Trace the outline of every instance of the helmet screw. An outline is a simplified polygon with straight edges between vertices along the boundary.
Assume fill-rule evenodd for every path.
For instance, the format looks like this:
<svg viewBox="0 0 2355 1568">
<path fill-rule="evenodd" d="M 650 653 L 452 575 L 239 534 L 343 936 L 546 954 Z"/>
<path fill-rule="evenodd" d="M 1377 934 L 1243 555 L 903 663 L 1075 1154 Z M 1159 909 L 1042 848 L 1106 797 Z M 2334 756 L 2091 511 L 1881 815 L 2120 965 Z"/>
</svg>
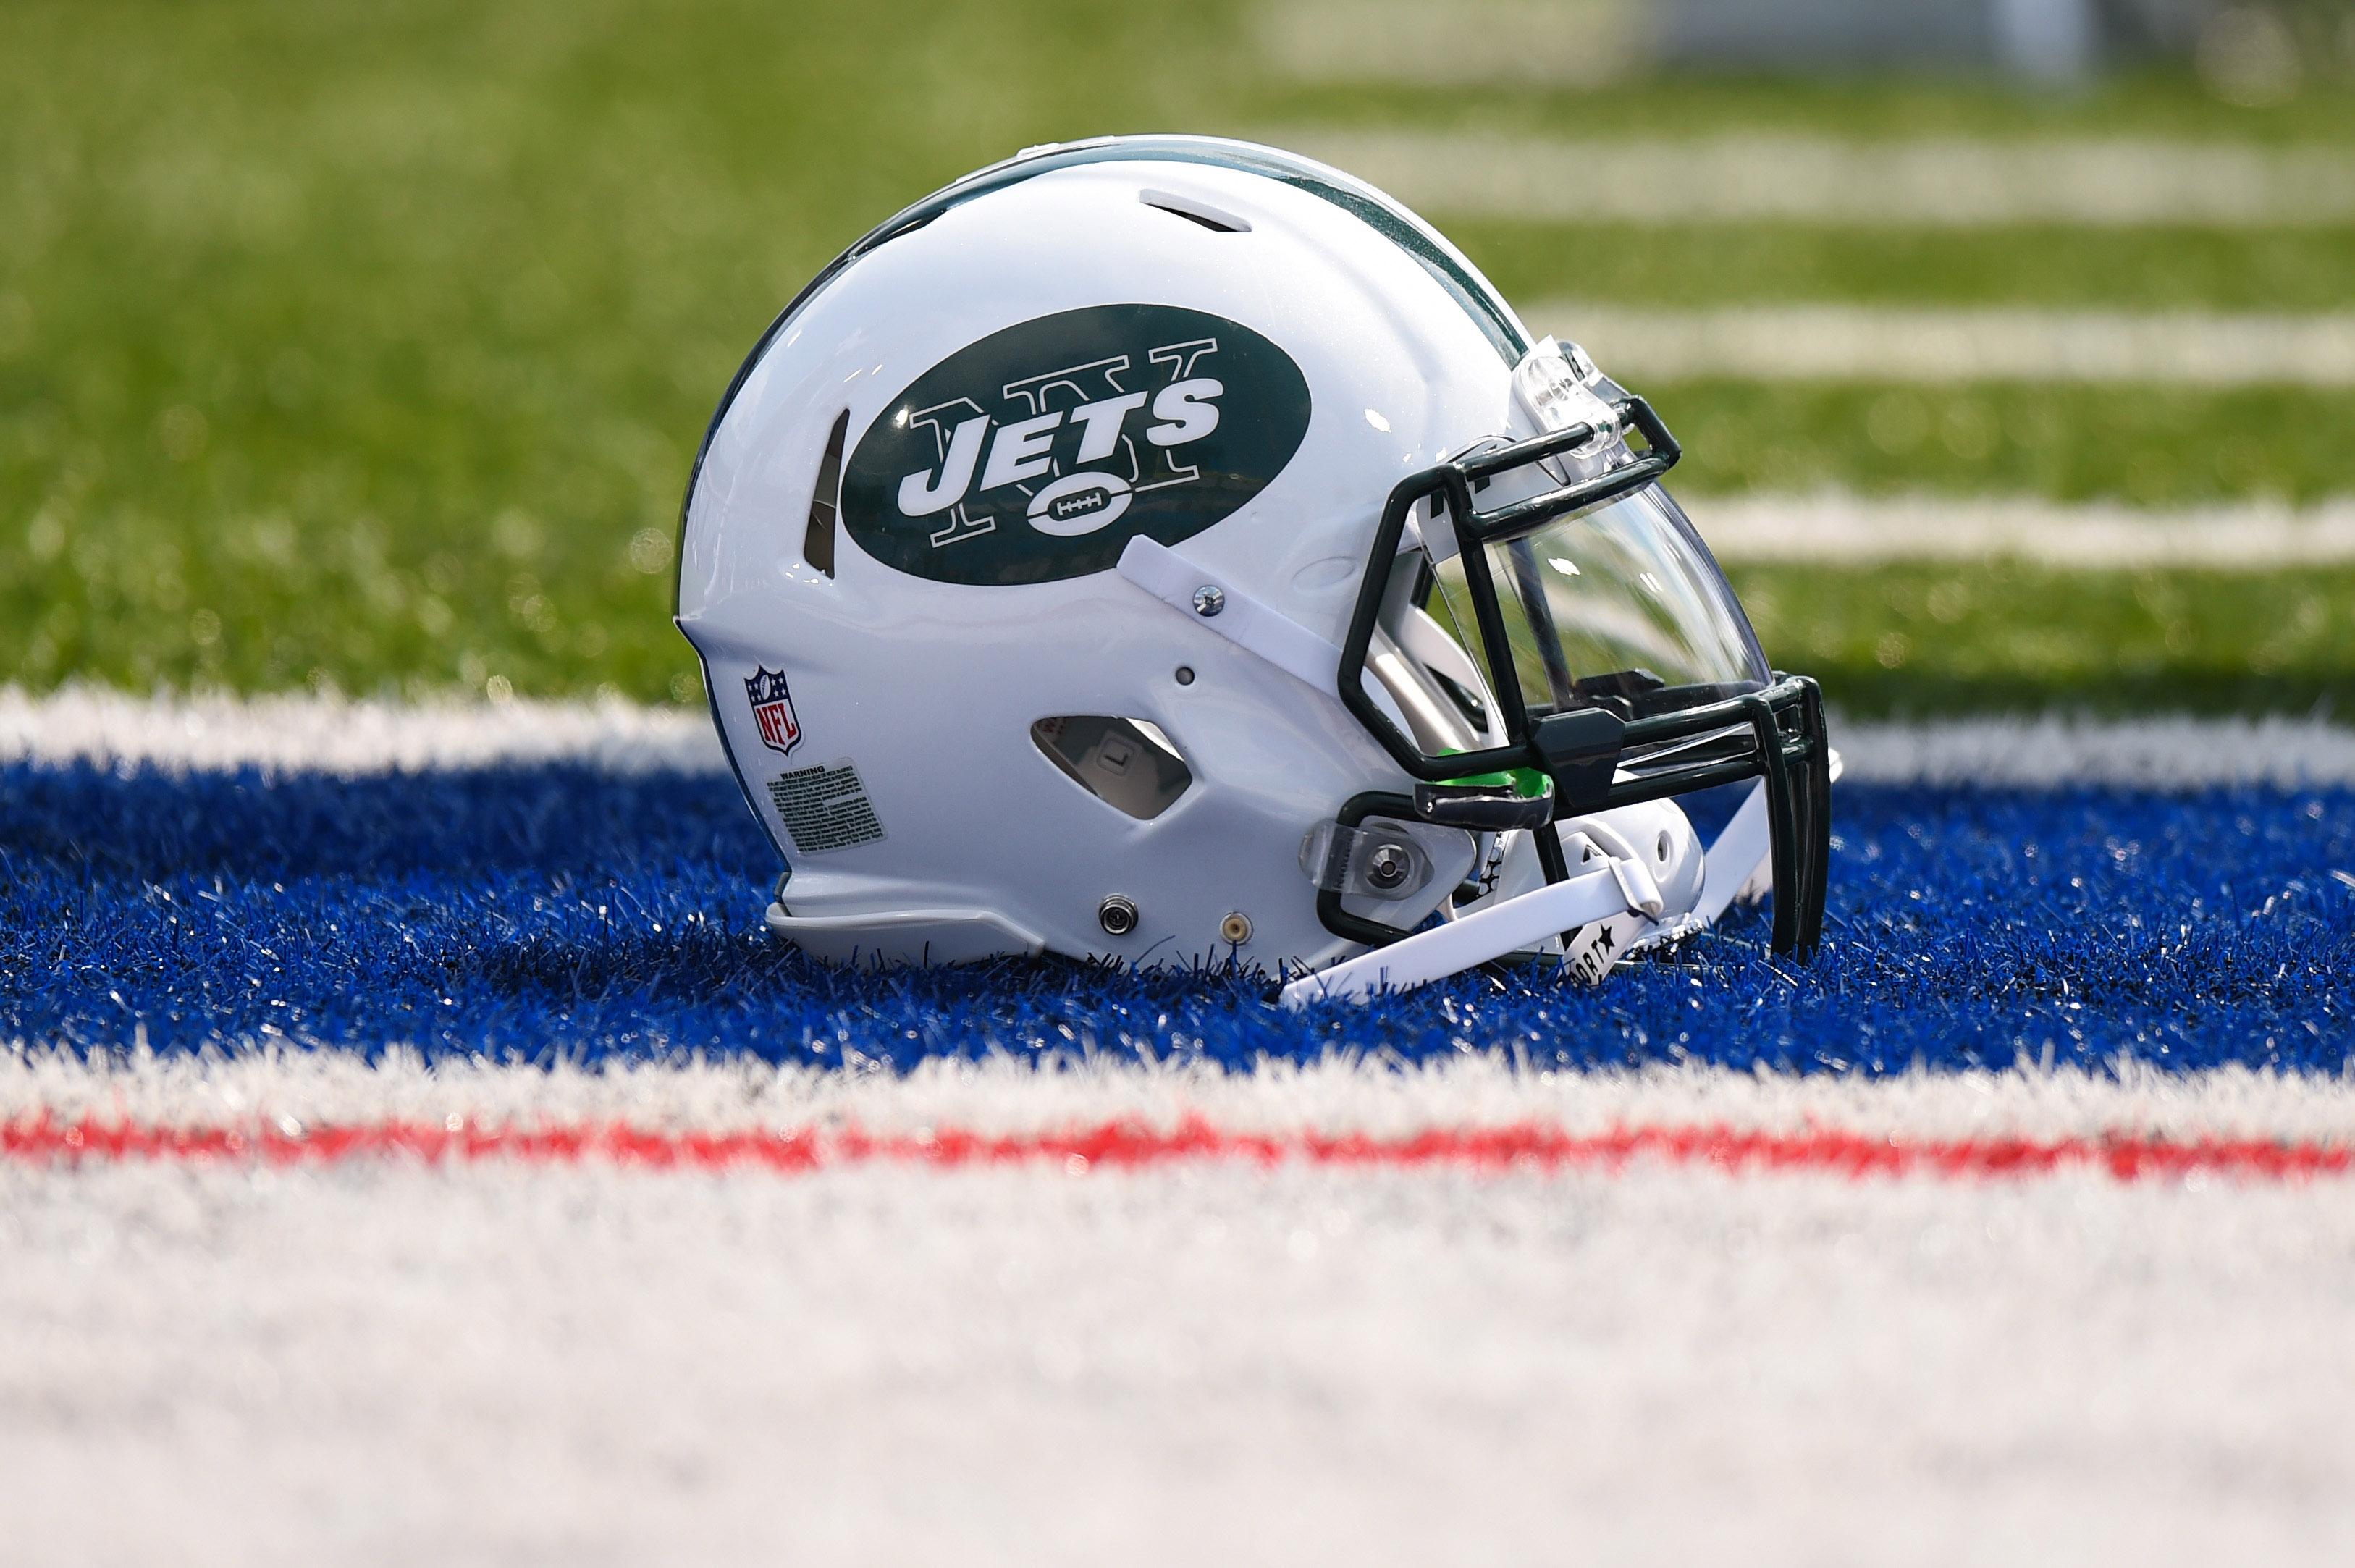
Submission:
<svg viewBox="0 0 2355 1568">
<path fill-rule="evenodd" d="M 1217 616 L 1225 608 L 1226 597 L 1222 590 L 1215 585 L 1203 585 L 1196 590 L 1191 603 L 1197 614 L 1207 618 Z"/>
<path fill-rule="evenodd" d="M 1410 868 L 1409 857 L 1403 848 L 1393 843 L 1377 846 L 1369 856 L 1366 867 L 1367 879 L 1374 887 L 1386 890 L 1398 887 L 1406 880 Z"/>
<path fill-rule="evenodd" d="M 1247 915 L 1236 911 L 1226 915 L 1220 925 L 1221 939 L 1232 945 L 1239 945 L 1248 941 L 1252 933 L 1252 923 Z"/>
<path fill-rule="evenodd" d="M 1137 907 L 1132 900 L 1124 896 L 1116 894 L 1106 897 L 1099 906 L 1098 916 L 1101 926 L 1107 934 L 1122 937 L 1134 931 L 1138 923 L 1139 914 Z"/>
</svg>

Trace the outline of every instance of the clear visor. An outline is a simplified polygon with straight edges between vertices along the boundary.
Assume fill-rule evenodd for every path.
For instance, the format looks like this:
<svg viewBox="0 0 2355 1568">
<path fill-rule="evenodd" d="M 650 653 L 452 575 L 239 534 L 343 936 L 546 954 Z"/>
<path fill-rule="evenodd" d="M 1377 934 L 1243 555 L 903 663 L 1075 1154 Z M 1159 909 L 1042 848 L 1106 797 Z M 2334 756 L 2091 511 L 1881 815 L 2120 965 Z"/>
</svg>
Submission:
<svg viewBox="0 0 2355 1568">
<path fill-rule="evenodd" d="M 1739 602 L 1676 502 L 1656 485 L 1591 510 L 1550 520 L 1525 535 L 1483 546 L 1524 705 L 1530 715 L 1604 706 L 1634 720 L 1762 689 L 1772 677 Z M 1438 600 L 1431 605 L 1493 677 L 1459 556 L 1437 566 Z"/>
</svg>

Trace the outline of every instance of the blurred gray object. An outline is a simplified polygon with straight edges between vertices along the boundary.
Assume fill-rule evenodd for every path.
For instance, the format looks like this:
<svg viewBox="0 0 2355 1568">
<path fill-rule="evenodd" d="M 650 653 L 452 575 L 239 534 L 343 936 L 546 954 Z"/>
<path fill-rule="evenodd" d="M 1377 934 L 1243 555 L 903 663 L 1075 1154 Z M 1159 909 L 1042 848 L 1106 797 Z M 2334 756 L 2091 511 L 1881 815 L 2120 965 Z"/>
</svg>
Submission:
<svg viewBox="0 0 2355 1568">
<path fill-rule="evenodd" d="M 2235 15 L 2300 9 L 2306 0 L 2273 6 L 2226 4 L 2226 0 L 1263 0 L 1258 14 L 1262 41 L 1274 65 L 1308 79 L 1448 83 L 1494 80 L 1575 84 L 1604 80 L 1644 69 L 1828 73 L 1891 69 L 1998 71 L 2030 80 L 2069 81 L 2136 59 L 2190 55 Z"/>
<path fill-rule="evenodd" d="M 2069 78 L 2086 73 L 2103 48 L 2104 25 L 2095 0 L 1662 0 L 1647 8 L 1655 58 L 1664 64 L 1729 68 L 1871 68 L 1957 63 L 1997 66 L 2031 77 Z"/>
</svg>

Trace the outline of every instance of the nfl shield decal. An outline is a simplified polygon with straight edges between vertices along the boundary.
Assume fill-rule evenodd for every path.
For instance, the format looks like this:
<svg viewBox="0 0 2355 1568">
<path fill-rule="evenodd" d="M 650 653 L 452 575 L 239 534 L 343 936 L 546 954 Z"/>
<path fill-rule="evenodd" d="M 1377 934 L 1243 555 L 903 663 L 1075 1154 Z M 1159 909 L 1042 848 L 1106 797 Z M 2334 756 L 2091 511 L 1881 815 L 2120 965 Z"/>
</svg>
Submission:
<svg viewBox="0 0 2355 1568">
<path fill-rule="evenodd" d="M 764 746 L 780 753 L 789 753 L 799 744 L 803 737 L 784 673 L 762 667 L 745 680 L 748 699 Z"/>
</svg>

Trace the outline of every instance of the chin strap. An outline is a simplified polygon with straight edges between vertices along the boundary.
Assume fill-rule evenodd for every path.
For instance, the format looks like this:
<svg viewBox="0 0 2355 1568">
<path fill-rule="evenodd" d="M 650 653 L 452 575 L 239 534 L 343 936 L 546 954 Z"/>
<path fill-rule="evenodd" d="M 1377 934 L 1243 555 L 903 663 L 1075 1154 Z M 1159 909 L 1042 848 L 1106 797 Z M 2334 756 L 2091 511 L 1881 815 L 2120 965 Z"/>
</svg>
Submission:
<svg viewBox="0 0 2355 1568">
<path fill-rule="evenodd" d="M 1598 851 L 1600 869 L 1492 904 L 1291 982 L 1280 992 L 1282 1005 L 1295 1009 L 1326 999 L 1364 1000 L 1381 993 L 1412 989 L 1518 952 L 1529 950 L 1581 927 L 1632 916 L 1642 923 L 1630 947 L 1657 934 L 1647 929 L 1665 912 L 1661 891 L 1649 869 L 1640 861 Z M 1754 896 L 1764 893 L 1771 846 L 1763 781 L 1753 787 L 1733 817 L 1704 854 L 1702 889 L 1692 912 L 1675 923 L 1679 932 L 1712 923 L 1735 900 L 1755 887 Z"/>
<path fill-rule="evenodd" d="M 1764 780 L 1752 786 L 1739 809 L 1704 854 L 1702 887 L 1693 912 L 1703 924 L 1712 924 L 1737 899 L 1763 897 L 1772 880 L 1768 864 L 1771 848 L 1771 829 L 1768 820 Z"/>
</svg>

